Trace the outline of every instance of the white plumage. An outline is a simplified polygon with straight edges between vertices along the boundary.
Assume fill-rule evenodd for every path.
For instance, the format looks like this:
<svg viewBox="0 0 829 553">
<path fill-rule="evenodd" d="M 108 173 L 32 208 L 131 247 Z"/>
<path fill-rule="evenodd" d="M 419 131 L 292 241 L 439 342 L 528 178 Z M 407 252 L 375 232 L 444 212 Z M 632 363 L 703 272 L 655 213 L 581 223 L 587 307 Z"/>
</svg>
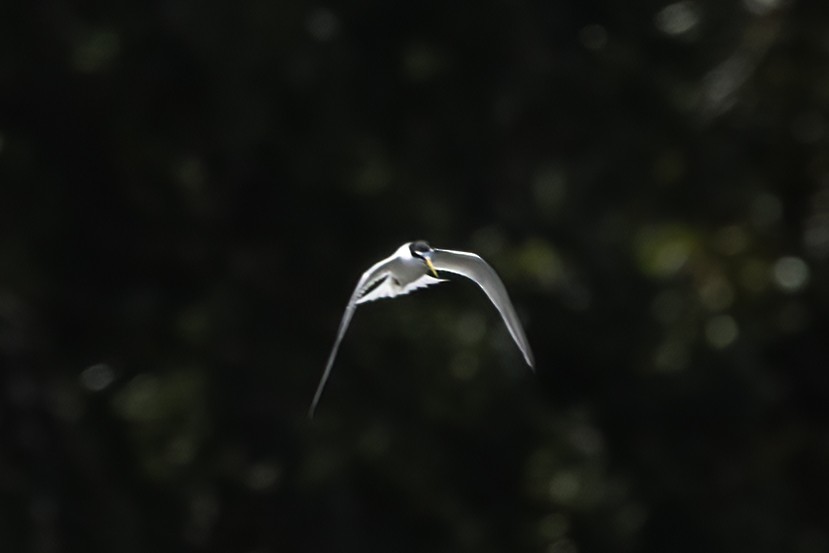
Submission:
<svg viewBox="0 0 829 553">
<path fill-rule="evenodd" d="M 438 277 L 438 271 L 457 274 L 473 280 L 482 288 L 501 315 L 510 334 L 521 351 L 528 366 L 534 368 L 534 360 L 523 329 L 503 284 L 493 269 L 480 257 L 472 253 L 431 248 L 426 242 L 418 241 L 405 243 L 389 257 L 378 262 L 363 274 L 353 292 L 341 321 L 336 339 L 310 408 L 309 417 L 313 415 L 331 371 L 338 350 L 357 305 L 383 298 L 393 298 L 446 280 Z"/>
</svg>

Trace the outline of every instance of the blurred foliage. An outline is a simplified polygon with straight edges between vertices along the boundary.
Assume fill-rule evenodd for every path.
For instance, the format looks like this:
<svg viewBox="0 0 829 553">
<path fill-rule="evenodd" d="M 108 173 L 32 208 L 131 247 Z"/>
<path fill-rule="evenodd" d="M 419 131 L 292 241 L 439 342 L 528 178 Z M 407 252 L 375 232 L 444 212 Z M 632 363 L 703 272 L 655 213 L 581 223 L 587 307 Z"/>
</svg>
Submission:
<svg viewBox="0 0 829 553">
<path fill-rule="evenodd" d="M 543 551 L 549 553 L 700 551 L 803 552 L 829 551 L 829 312 L 829 146 L 829 4 L 815 0 L 628 2 L 343 3 L 171 1 L 137 4 L 53 1 L 5 3 L 0 8 L 0 418 L 0 551 L 69 551 Z M 361 271 L 405 241 L 422 237 L 441 247 L 477 251 L 501 273 L 523 318 L 539 364 L 536 376 L 528 371 L 493 309 L 472 283 L 460 282 L 359 308 L 314 422 L 305 416 L 346 300 Z"/>
</svg>

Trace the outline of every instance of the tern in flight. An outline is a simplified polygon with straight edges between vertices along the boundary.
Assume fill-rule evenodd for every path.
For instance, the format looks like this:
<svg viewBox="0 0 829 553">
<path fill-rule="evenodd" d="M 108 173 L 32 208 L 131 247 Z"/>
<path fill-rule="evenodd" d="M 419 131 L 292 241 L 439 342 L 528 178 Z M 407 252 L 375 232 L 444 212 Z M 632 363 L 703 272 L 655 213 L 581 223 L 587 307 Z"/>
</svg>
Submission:
<svg viewBox="0 0 829 553">
<path fill-rule="evenodd" d="M 439 272 L 454 273 L 470 279 L 480 286 L 499 312 L 510 334 L 520 350 L 527 364 L 534 370 L 533 355 L 518 317 L 502 282 L 492 267 L 476 254 L 458 251 L 435 249 L 422 240 L 403 244 L 391 256 L 376 263 L 363 274 L 354 290 L 343 315 L 333 347 L 309 410 L 309 416 L 312 418 L 333 366 L 337 352 L 357 305 L 382 298 L 391 298 L 406 294 L 414 290 L 447 281 L 439 277 Z"/>
</svg>

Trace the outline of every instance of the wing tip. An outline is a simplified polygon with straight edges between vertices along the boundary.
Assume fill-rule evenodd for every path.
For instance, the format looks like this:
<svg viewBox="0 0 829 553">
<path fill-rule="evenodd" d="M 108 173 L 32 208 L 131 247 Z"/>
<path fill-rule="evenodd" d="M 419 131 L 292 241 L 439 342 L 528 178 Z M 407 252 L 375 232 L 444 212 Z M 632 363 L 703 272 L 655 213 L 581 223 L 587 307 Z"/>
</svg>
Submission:
<svg viewBox="0 0 829 553">
<path fill-rule="evenodd" d="M 307 415 L 309 420 L 313 420 L 315 415 L 316 410 L 319 402 L 319 396 L 315 397 L 310 406 Z"/>
<path fill-rule="evenodd" d="M 525 361 L 533 373 L 537 372 L 536 371 L 535 360 L 532 352 L 528 349 L 521 348 L 522 353 Z"/>
</svg>

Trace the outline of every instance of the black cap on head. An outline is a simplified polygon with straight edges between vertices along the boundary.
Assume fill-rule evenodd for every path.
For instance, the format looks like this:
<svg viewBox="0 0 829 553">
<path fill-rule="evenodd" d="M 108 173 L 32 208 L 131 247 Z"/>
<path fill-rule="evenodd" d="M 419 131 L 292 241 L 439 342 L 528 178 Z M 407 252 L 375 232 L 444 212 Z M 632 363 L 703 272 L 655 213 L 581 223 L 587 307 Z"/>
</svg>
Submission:
<svg viewBox="0 0 829 553">
<path fill-rule="evenodd" d="M 431 246 L 427 242 L 420 240 L 410 243 L 410 251 L 412 255 L 418 257 L 422 257 L 422 254 L 432 251 Z"/>
</svg>

